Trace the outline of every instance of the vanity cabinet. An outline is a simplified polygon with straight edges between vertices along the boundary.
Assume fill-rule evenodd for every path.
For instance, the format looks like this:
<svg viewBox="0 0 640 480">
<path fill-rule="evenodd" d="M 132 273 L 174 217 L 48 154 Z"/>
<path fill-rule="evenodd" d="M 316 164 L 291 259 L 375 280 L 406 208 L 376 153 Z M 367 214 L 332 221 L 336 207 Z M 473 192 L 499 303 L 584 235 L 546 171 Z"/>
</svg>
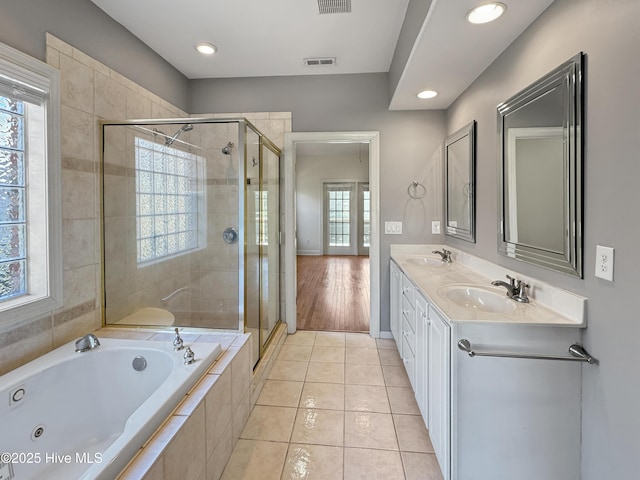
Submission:
<svg viewBox="0 0 640 480">
<path fill-rule="evenodd" d="M 419 287 L 420 279 L 415 281 L 392 260 L 391 265 L 391 305 L 392 331 L 400 352 L 445 480 L 501 479 L 514 478 L 521 480 L 580 480 L 581 369 L 582 363 L 530 359 L 471 356 L 457 348 L 458 340 L 468 339 L 476 349 L 559 355 L 570 345 L 581 341 L 582 329 L 569 326 L 531 325 L 515 322 L 465 321 L 452 321 L 426 291 Z"/>
<path fill-rule="evenodd" d="M 409 277 L 391 260 L 391 317 L 392 331 L 412 387 L 424 422 L 429 431 L 434 450 L 446 478 L 449 478 L 450 424 L 450 326 L 438 315 L 421 290 L 414 285 Z M 394 322 L 399 326 L 399 332 L 394 335 Z"/>
</svg>

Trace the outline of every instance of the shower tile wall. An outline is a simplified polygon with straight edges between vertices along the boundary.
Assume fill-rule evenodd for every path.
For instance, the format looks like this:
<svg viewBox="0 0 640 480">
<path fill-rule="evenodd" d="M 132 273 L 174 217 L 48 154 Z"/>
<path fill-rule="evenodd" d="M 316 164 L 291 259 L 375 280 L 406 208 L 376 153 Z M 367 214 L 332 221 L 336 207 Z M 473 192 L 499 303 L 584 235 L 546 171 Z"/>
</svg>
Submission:
<svg viewBox="0 0 640 480">
<path fill-rule="evenodd" d="M 154 118 L 188 117 L 186 113 L 54 36 L 47 33 L 46 44 L 47 62 L 60 70 L 63 221 L 64 307 L 28 324 L 0 332 L 0 374 L 5 373 L 75 338 L 99 328 L 101 324 L 100 300 L 101 292 L 100 230 L 99 219 L 99 119 Z M 250 119 L 279 146 L 284 145 L 284 131 L 291 131 L 291 113 L 253 114 L 239 114 Z"/>
</svg>

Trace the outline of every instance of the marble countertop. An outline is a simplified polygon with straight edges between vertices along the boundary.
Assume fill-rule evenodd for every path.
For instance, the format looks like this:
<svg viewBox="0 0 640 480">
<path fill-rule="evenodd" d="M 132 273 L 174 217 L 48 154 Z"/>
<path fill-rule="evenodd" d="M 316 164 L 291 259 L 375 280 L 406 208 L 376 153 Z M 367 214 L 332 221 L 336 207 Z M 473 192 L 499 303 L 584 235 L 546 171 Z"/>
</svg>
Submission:
<svg viewBox="0 0 640 480">
<path fill-rule="evenodd" d="M 506 313 L 487 312 L 471 307 L 463 306 L 448 299 L 445 295 L 446 288 L 453 285 L 476 286 L 506 296 L 505 288 L 491 286 L 491 280 L 506 280 L 504 274 L 490 277 L 481 273 L 496 274 L 501 267 L 491 264 L 478 268 L 485 261 L 475 262 L 470 255 L 453 250 L 453 262 L 449 264 L 441 262 L 432 262 L 417 265 L 416 261 L 425 257 L 439 260 L 440 256 L 430 253 L 434 249 L 443 246 L 424 246 L 424 249 L 392 249 L 391 257 L 412 282 L 424 293 L 437 310 L 453 323 L 491 323 L 514 324 L 586 328 L 586 298 L 553 287 L 530 279 L 525 279 L 531 286 L 530 303 L 520 303 L 507 299 L 515 307 L 512 312 Z M 510 272 L 518 278 L 523 276 Z M 537 293 L 541 300 L 535 297 Z"/>
</svg>

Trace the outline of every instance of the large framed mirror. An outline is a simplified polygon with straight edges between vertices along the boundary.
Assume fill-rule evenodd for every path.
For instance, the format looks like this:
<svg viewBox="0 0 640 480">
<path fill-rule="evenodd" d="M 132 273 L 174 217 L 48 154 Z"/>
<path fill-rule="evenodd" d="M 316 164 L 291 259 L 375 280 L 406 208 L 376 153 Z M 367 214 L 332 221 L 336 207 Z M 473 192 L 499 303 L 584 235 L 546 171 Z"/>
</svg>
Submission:
<svg viewBox="0 0 640 480">
<path fill-rule="evenodd" d="M 580 53 L 525 89 L 498 106 L 498 130 L 500 149 L 500 196 L 501 218 L 499 228 L 499 252 L 507 256 L 582 278 L 582 223 L 583 215 L 582 186 L 583 68 L 583 54 Z"/>
<path fill-rule="evenodd" d="M 454 237 L 471 242 L 475 242 L 475 120 L 446 138 L 445 143 L 445 234 Z"/>
</svg>

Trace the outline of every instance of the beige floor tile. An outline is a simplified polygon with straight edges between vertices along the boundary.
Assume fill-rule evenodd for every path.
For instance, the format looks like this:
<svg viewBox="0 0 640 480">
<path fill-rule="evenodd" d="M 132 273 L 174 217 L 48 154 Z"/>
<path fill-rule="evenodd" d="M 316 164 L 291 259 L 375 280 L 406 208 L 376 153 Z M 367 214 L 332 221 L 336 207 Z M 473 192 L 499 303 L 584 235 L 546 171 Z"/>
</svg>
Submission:
<svg viewBox="0 0 640 480">
<path fill-rule="evenodd" d="M 345 347 L 345 334 L 336 332 L 316 332 L 315 346 L 322 346 Z"/>
<path fill-rule="evenodd" d="M 377 348 L 376 339 L 372 338 L 369 334 L 349 333 L 345 334 L 346 344 L 347 347 L 366 348 Z"/>
<path fill-rule="evenodd" d="M 306 379 L 307 382 L 338 383 L 345 383 L 345 365 L 341 363 L 322 363 L 310 362 L 307 372 Z"/>
<path fill-rule="evenodd" d="M 256 404 L 261 405 L 292 407 L 297 407 L 299 403 L 302 390 L 304 383 L 302 382 L 285 381 L 277 380 L 267 380 L 257 400 Z"/>
<path fill-rule="evenodd" d="M 345 406 L 345 384 L 319 383 L 315 383 L 305 382 L 299 404 L 300 408 L 306 408 L 332 410 L 344 410 Z"/>
<path fill-rule="evenodd" d="M 311 356 L 312 346 L 308 345 L 283 345 L 278 356 L 277 360 L 292 361 L 297 361 L 308 362 Z"/>
<path fill-rule="evenodd" d="M 354 448 L 345 448 L 344 455 L 344 480 L 404 480 L 404 475 L 402 461 L 399 452 L 395 451 L 388 451 Z"/>
<path fill-rule="evenodd" d="M 276 360 L 269 375 L 268 379 L 277 380 L 304 381 L 306 376 L 308 366 L 307 362 Z"/>
<path fill-rule="evenodd" d="M 438 463 L 435 454 L 405 452 L 401 452 L 401 454 L 405 470 L 406 480 L 444 480 Z"/>
<path fill-rule="evenodd" d="M 389 414 L 345 411 L 345 447 L 371 448 L 389 450 L 398 450 L 398 444 L 395 433 L 392 416 Z"/>
<path fill-rule="evenodd" d="M 394 339 L 376 339 L 376 341 L 378 349 L 395 349 L 397 352 L 397 345 Z"/>
<path fill-rule="evenodd" d="M 381 365 L 387 365 L 402 366 L 403 364 L 402 360 L 397 350 L 393 349 L 379 349 L 378 351 Z"/>
<path fill-rule="evenodd" d="M 311 355 L 311 361 L 314 362 L 341 363 L 345 362 L 345 347 L 324 346 L 320 346 L 314 345 Z"/>
<path fill-rule="evenodd" d="M 291 439 L 291 443 L 315 444 L 320 445 L 339 446 L 343 446 L 344 442 L 344 418 L 345 412 L 341 411 L 312 409 L 299 409 L 297 415 Z"/>
<path fill-rule="evenodd" d="M 240 439 L 237 444 L 222 475 L 222 480 L 255 480 L 278 479 L 283 468 L 287 453 L 288 443 L 272 442 Z"/>
<path fill-rule="evenodd" d="M 359 364 L 380 365 L 380 360 L 378 354 L 378 350 L 370 348 L 346 348 L 346 363 Z"/>
<path fill-rule="evenodd" d="M 420 413 L 413 390 L 407 387 L 393 387 L 387 387 L 387 391 L 392 413 L 397 414 L 420 415 Z"/>
<path fill-rule="evenodd" d="M 378 365 L 345 364 L 345 384 L 376 385 L 385 385 L 382 368 Z"/>
<path fill-rule="evenodd" d="M 289 442 L 296 414 L 296 408 L 266 406 L 256 405 L 250 415 L 246 425 L 240 437 L 245 439 L 260 440 L 266 440 L 280 442 Z"/>
<path fill-rule="evenodd" d="M 316 332 L 310 331 L 298 331 L 294 334 L 287 335 L 285 340 L 285 344 L 290 345 L 313 345 L 315 340 Z"/>
<path fill-rule="evenodd" d="M 383 413 L 391 413 L 389 401 L 386 387 L 381 386 L 363 385 L 345 385 L 345 410 L 352 411 L 372 412 Z"/>
<path fill-rule="evenodd" d="M 434 451 L 426 428 L 422 417 L 417 415 L 393 415 L 393 419 L 395 426 L 399 446 L 401 451 L 417 452 L 422 453 L 433 453 Z"/>
<path fill-rule="evenodd" d="M 383 365 L 382 367 L 384 378 L 385 384 L 388 386 L 407 387 L 411 387 L 411 385 L 404 366 Z"/>
<path fill-rule="evenodd" d="M 282 480 L 343 480 L 343 447 L 338 447 L 304 444 L 291 444 L 289 449 L 282 476 Z"/>
</svg>

